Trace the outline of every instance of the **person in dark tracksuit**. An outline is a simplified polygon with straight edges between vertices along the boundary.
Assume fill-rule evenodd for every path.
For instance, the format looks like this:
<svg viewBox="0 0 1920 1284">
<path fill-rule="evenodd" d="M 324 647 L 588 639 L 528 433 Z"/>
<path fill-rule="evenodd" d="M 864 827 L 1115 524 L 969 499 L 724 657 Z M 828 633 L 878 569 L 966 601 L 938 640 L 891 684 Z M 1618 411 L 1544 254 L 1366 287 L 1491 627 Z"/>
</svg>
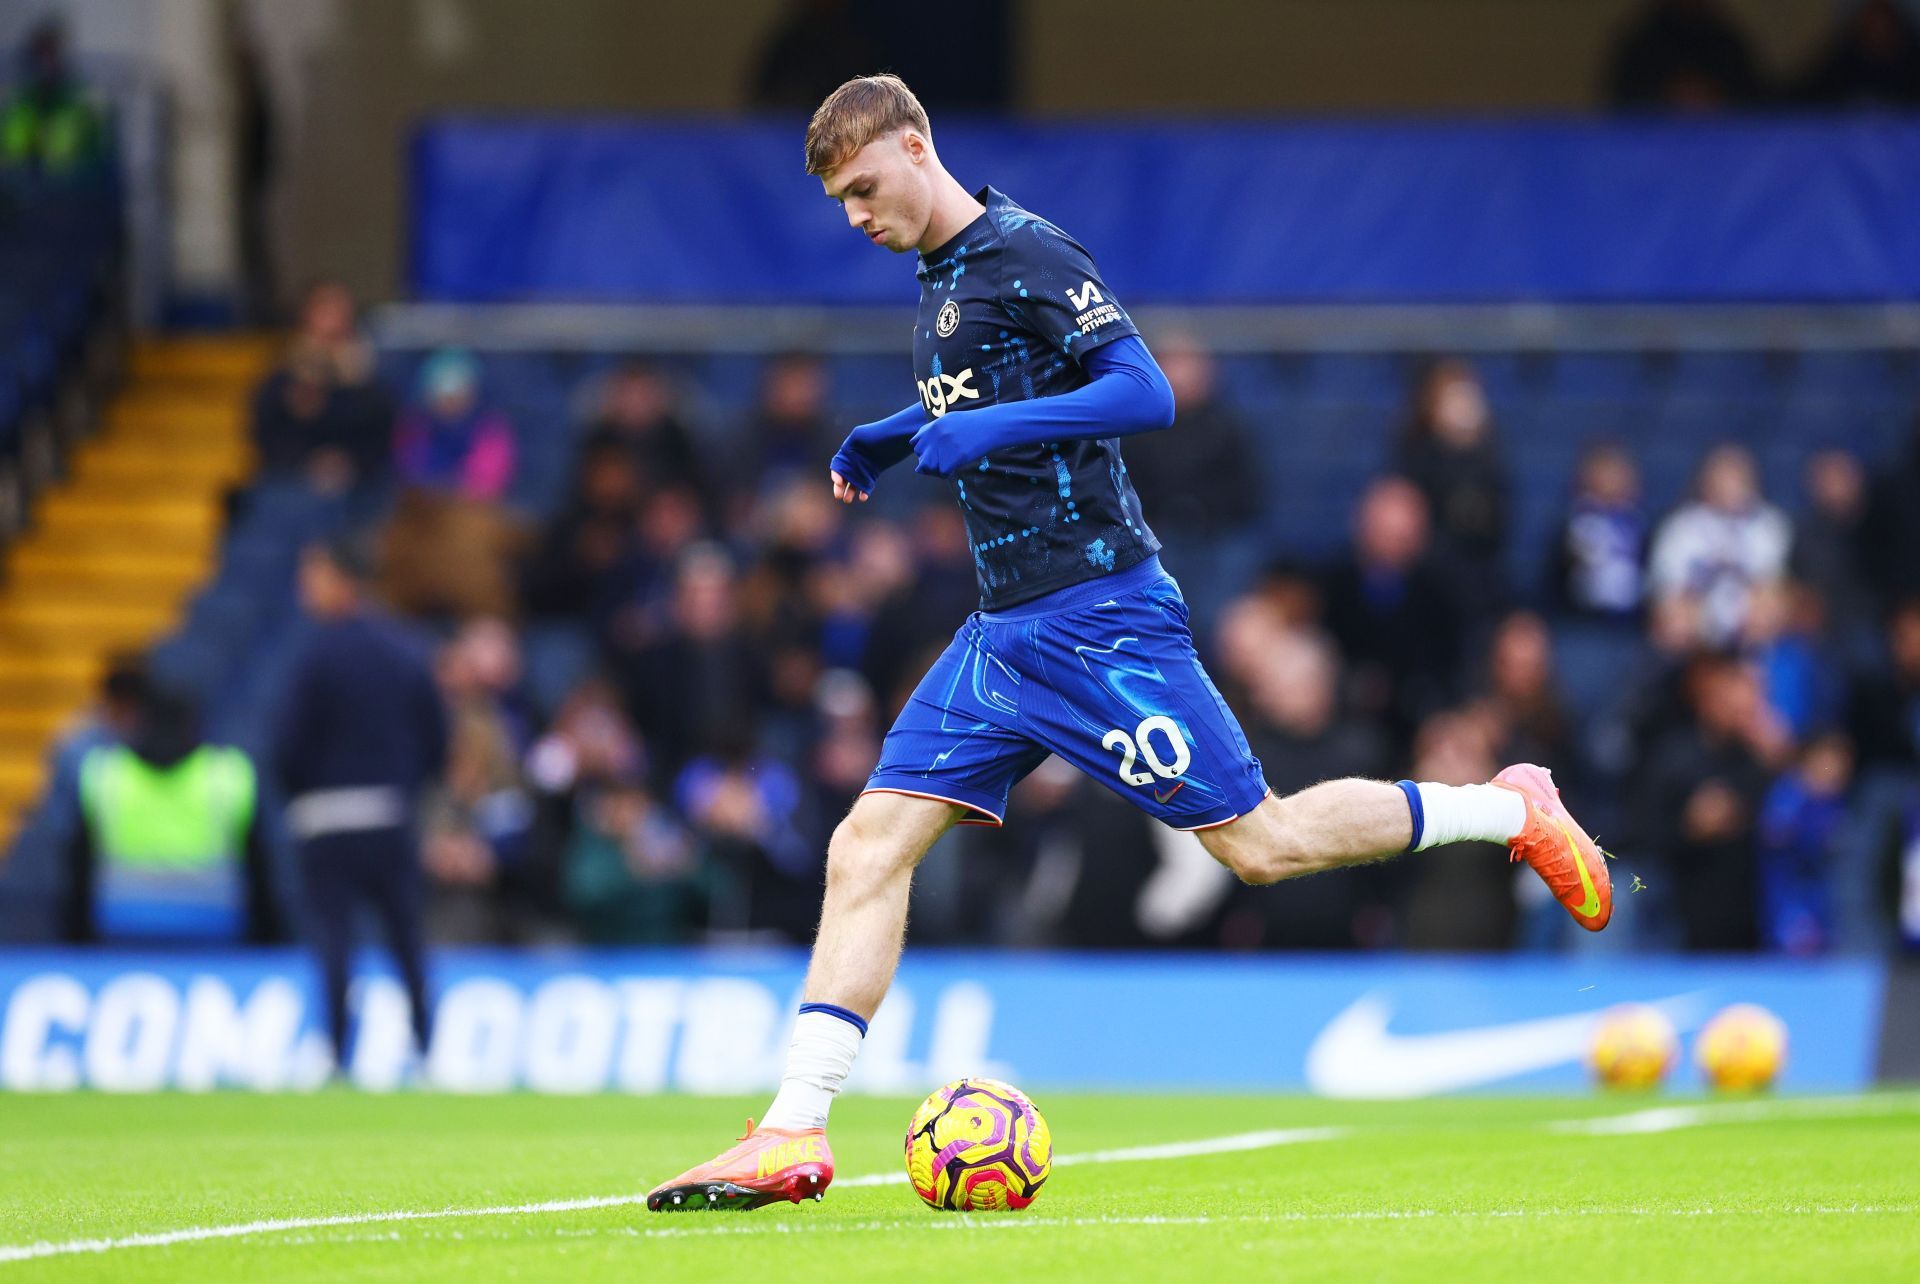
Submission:
<svg viewBox="0 0 1920 1284">
<path fill-rule="evenodd" d="M 296 841 L 306 914 L 323 973 L 328 1024 L 337 1062 L 344 1069 L 350 1057 L 346 1004 L 356 910 L 365 905 L 379 918 L 409 998 L 414 1036 L 423 1056 L 431 1039 L 421 932 L 425 894 L 415 828 L 417 798 L 443 772 L 447 748 L 447 718 L 425 642 L 368 602 L 372 558 L 359 543 L 343 539 L 308 548 L 300 565 L 300 599 L 318 624 L 295 663 L 278 722 L 272 763 L 287 801 L 287 827 Z"/>
</svg>

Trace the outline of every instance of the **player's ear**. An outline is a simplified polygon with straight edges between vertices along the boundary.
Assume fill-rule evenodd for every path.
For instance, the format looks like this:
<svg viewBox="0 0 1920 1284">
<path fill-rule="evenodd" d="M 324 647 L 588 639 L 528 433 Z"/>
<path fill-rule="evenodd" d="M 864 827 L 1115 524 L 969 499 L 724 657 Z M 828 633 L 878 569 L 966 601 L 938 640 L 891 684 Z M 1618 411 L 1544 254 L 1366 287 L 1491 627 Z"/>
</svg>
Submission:
<svg viewBox="0 0 1920 1284">
<path fill-rule="evenodd" d="M 911 163 L 918 164 L 924 163 L 931 153 L 930 145 L 922 135 L 911 129 L 903 131 L 902 142 Z"/>
</svg>

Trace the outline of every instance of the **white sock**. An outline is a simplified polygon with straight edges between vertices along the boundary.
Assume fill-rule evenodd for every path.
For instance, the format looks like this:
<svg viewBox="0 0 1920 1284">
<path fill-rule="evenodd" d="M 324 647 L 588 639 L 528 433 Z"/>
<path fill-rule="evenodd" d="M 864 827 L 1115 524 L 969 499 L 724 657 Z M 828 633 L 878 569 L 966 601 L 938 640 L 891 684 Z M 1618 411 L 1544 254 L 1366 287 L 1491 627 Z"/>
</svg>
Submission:
<svg viewBox="0 0 1920 1284">
<path fill-rule="evenodd" d="M 784 1074 L 777 1095 L 758 1126 L 791 1130 L 825 1126 L 831 1102 L 849 1074 L 867 1028 L 853 1013 L 827 1004 L 805 1004 L 795 1023 Z"/>
<path fill-rule="evenodd" d="M 1420 804 L 1415 841 L 1412 850 L 1418 851 L 1456 842 L 1473 840 L 1505 844 L 1521 832 L 1527 821 L 1527 801 L 1516 791 L 1490 784 L 1455 786 L 1420 781 L 1415 787 Z"/>
</svg>

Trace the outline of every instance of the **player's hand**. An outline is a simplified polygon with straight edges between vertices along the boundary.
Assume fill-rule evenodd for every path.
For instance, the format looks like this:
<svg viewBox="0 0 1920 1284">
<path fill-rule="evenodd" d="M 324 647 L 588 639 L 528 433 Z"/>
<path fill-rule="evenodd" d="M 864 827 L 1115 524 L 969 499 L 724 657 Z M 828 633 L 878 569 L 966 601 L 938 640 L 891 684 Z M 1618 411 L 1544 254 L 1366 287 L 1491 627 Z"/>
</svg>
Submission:
<svg viewBox="0 0 1920 1284">
<path fill-rule="evenodd" d="M 845 504 L 850 504 L 856 501 L 865 502 L 870 499 L 870 492 L 858 489 L 837 471 L 830 471 L 835 499 Z"/>
<path fill-rule="evenodd" d="M 957 430 L 947 427 L 950 415 L 935 420 L 918 430 L 911 439 L 911 448 L 918 460 L 915 471 L 919 474 L 950 478 L 972 459 L 979 457 L 979 451 L 966 445 Z"/>
</svg>

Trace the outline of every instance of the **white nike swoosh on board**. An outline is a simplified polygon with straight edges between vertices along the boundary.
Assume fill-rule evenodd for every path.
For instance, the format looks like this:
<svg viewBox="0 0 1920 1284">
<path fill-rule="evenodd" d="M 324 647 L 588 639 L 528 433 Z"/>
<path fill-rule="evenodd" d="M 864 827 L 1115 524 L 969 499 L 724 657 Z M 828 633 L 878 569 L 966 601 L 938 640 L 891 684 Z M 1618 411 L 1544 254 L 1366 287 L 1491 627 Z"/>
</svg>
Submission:
<svg viewBox="0 0 1920 1284">
<path fill-rule="evenodd" d="M 1362 996 L 1336 1016 L 1317 1034 L 1306 1055 L 1305 1074 L 1311 1090 L 1329 1097 L 1384 1099 L 1412 1098 L 1486 1085 L 1579 1059 L 1587 1053 L 1602 1010 L 1427 1034 L 1395 1035 L 1388 1028 L 1393 1008 L 1387 996 L 1375 991 Z M 1697 1024 L 1704 1014 L 1703 991 L 1653 1001 L 1683 1032 Z"/>
</svg>

